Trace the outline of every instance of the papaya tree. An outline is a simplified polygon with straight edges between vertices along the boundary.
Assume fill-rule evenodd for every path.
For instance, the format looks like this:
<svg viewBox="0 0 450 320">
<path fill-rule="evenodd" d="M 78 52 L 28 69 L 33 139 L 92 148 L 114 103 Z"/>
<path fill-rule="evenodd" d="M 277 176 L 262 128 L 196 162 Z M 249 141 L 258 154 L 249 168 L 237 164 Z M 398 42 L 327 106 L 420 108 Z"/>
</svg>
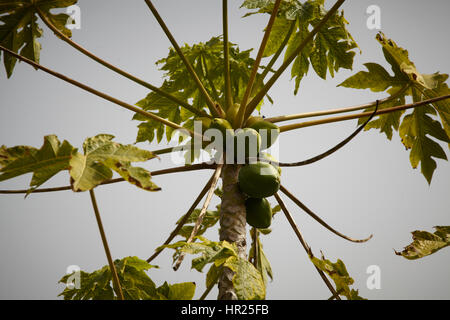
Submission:
<svg viewBox="0 0 450 320">
<path fill-rule="evenodd" d="M 450 91 L 447 84 L 448 75 L 441 73 L 421 73 L 405 48 L 380 31 L 375 39 L 389 68 L 373 62 L 366 62 L 363 68 L 337 85 L 342 88 L 368 89 L 379 95 L 375 101 L 354 106 L 285 115 L 263 116 L 277 98 L 269 93 L 289 72 L 294 82 L 293 95 L 301 95 L 306 75 L 313 74 L 324 80 L 353 68 L 355 57 L 363 51 L 350 33 L 342 7 L 346 0 L 338 0 L 329 4 L 322 0 L 245 0 L 240 4 L 246 18 L 257 16 L 266 20 L 259 46 L 254 51 L 241 48 L 230 39 L 228 0 L 221 0 L 221 32 L 205 41 L 182 45 L 152 0 L 141 1 L 140 5 L 152 15 L 171 45 L 168 55 L 156 62 L 163 74 L 161 85 L 152 84 L 107 61 L 73 40 L 67 13 L 57 13 L 77 4 L 77 0 L 32 0 L 18 1 L 0 0 L 0 48 L 7 78 L 11 78 L 20 62 L 106 101 L 111 105 L 130 111 L 137 124 L 136 142 L 147 147 L 117 142 L 114 135 L 100 132 L 86 138 L 80 148 L 53 134 L 44 136 L 42 146 L 1 146 L 0 151 L 0 182 L 32 173 L 28 189 L 0 190 L 1 194 L 24 194 L 29 197 L 45 193 L 68 191 L 88 194 L 108 264 L 94 272 L 75 271 L 64 276 L 59 282 L 68 285 L 60 295 L 65 299 L 193 299 L 196 287 L 193 282 L 155 284 L 149 275 L 158 266 L 151 264 L 164 251 L 173 250 L 173 269 L 177 271 L 187 255 L 192 255 L 191 268 L 206 274 L 206 290 L 199 298 L 204 299 L 217 286 L 219 300 L 265 300 L 267 286 L 273 274 L 268 255 L 264 253 L 262 241 L 270 237 L 273 219 L 285 219 L 317 274 L 324 283 L 332 299 L 362 299 L 343 261 L 326 258 L 320 250 L 320 256 L 306 240 L 289 207 L 293 204 L 334 235 L 353 243 L 367 243 L 373 236 L 356 239 L 339 231 L 303 202 L 291 188 L 283 183 L 284 174 L 289 170 L 313 164 L 336 154 L 362 132 L 376 128 L 390 140 L 398 133 L 413 168 L 419 168 L 427 183 L 431 184 L 438 160 L 447 160 L 446 148 L 450 146 Z M 97 200 L 97 188 L 127 182 L 143 192 L 157 193 L 164 192 L 156 177 L 177 173 L 203 171 L 212 173 L 206 184 L 195 181 L 183 182 L 190 189 L 198 189 L 198 195 L 188 204 L 178 204 L 184 214 L 173 217 L 177 224 L 148 258 L 140 259 L 133 255 L 114 260 L 101 215 L 101 204 Z M 135 103 L 130 103 L 50 68 L 40 63 L 41 41 L 44 26 L 74 50 L 147 91 L 147 95 Z M 314 156 L 289 162 L 283 159 L 283 148 L 277 148 L 286 133 L 332 123 L 338 124 L 354 120 L 358 126 L 349 136 Z M 434 233 L 414 230 L 412 243 L 396 254 L 411 260 L 425 257 L 450 245 L 450 227 L 440 225 Z M 61 172 L 66 174 L 67 186 L 43 188 L 43 184 Z M 158 161 L 169 165 L 157 170 L 151 168 Z M 217 230 L 215 239 L 208 239 L 211 230 Z M 151 213 L 157 218 L 159 208 L 154 206 Z M 219 203 L 216 208 L 211 208 L 214 197 Z M 292 145 L 288 147 L 295 150 L 302 147 Z"/>
</svg>

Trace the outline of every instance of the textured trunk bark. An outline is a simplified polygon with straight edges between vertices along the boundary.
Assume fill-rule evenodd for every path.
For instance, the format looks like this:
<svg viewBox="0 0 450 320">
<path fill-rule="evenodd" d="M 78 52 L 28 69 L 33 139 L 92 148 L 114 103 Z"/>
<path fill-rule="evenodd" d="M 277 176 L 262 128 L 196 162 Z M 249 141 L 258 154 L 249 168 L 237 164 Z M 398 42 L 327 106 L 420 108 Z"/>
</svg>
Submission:
<svg viewBox="0 0 450 320">
<path fill-rule="evenodd" d="M 241 258 L 246 258 L 246 219 L 245 200 L 244 196 L 240 191 L 238 185 L 238 175 L 241 165 L 230 165 L 224 165 L 222 174 L 223 186 L 223 194 L 220 212 L 220 231 L 219 229 L 220 241 L 225 240 L 231 243 L 235 243 L 238 249 L 238 253 Z M 233 271 L 224 267 L 224 271 L 219 280 L 218 287 L 219 289 L 218 300 L 238 300 L 232 284 Z"/>
</svg>

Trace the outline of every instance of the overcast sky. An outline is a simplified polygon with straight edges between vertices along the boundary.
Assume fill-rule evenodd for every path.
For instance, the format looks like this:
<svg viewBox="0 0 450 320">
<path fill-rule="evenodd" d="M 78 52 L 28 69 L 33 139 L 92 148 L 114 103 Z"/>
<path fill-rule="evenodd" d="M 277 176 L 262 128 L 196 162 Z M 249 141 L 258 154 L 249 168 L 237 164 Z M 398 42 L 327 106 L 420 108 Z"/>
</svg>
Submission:
<svg viewBox="0 0 450 320">
<path fill-rule="evenodd" d="M 393 254 L 411 242 L 411 231 L 418 229 L 432 231 L 434 225 L 449 225 L 450 166 L 447 161 L 439 161 L 430 187 L 419 171 L 411 168 L 409 156 L 396 133 L 391 141 L 375 130 L 363 133 L 335 155 L 308 167 L 283 169 L 282 183 L 327 222 L 349 236 L 359 238 L 374 234 L 374 238 L 366 244 L 349 243 L 325 230 L 286 199 L 288 205 L 306 239 L 317 255 L 322 251 L 330 260 L 343 259 L 362 296 L 371 299 L 450 299 L 450 253 L 447 249 L 419 261 L 409 261 Z M 22 195 L 0 195 L 0 299 L 54 299 L 64 288 L 57 284 L 69 265 L 77 265 L 86 271 L 93 271 L 107 264 L 88 194 L 67 192 L 31 195 L 25 201 Z M 322 110 L 369 102 L 386 96 L 368 91 L 338 88 L 337 84 L 363 68 L 362 63 L 378 62 L 390 70 L 374 37 L 377 31 L 366 28 L 367 6 L 374 4 L 381 8 L 381 26 L 384 33 L 410 52 L 410 57 L 421 73 L 450 73 L 448 32 L 450 28 L 448 0 L 419 1 L 419 0 L 346 1 L 343 6 L 350 30 L 362 50 L 355 58 L 354 71 L 343 70 L 334 78 L 323 81 L 311 71 L 303 82 L 298 96 L 293 95 L 294 83 L 287 72 L 269 93 L 276 102 L 263 108 L 263 114 L 267 116 Z M 134 143 L 137 121 L 131 121 L 132 113 L 21 63 L 17 65 L 12 79 L 7 80 L 3 68 L 0 73 L 0 144 L 41 146 L 45 135 L 54 134 L 80 148 L 84 139 L 100 133 L 111 133 L 122 143 Z M 96 193 L 113 257 L 136 256 L 147 259 L 167 236 L 180 216 L 185 213 L 210 176 L 210 171 L 158 176 L 154 180 L 164 191 L 151 194 L 124 183 L 100 187 Z M 156 85 L 162 84 L 161 73 L 153 62 L 167 55 L 170 45 L 143 1 L 81 1 L 81 30 L 74 30 L 73 39 L 102 58 Z M 271 235 L 263 237 L 264 249 L 272 264 L 274 279 L 267 288 L 267 299 L 324 299 L 330 296 L 282 214 L 274 219 Z M 100 66 L 58 39 L 44 27 L 42 64 L 130 103 L 136 103 L 149 91 Z M 196 43 L 221 34 L 221 1 L 201 0 L 180 1 L 170 0 L 154 0 L 155 4 L 179 43 Z M 280 143 L 280 160 L 285 162 L 301 160 L 325 150 L 347 136 L 356 126 L 355 120 L 299 130 L 282 135 Z M 231 0 L 230 5 L 230 40 L 245 49 L 259 46 L 268 15 L 240 19 L 246 11 L 238 8 L 242 1 Z M 162 268 L 150 270 L 149 276 L 158 284 L 191 281 L 197 282 L 196 298 L 204 291 L 204 275 L 190 269 L 190 260 L 186 259 L 178 272 L 171 270 L 171 252 L 167 251 L 153 262 Z M 381 290 L 368 290 L 366 269 L 372 265 L 379 266 L 381 271 Z M 0 189 L 27 188 L 30 174 L 0 184 Z M 68 185 L 68 175 L 64 171 L 42 187 Z M 154 160 L 147 166 L 150 170 L 171 167 L 170 158 L 164 155 L 161 161 Z M 151 150 L 165 147 L 140 143 L 139 147 Z M 212 240 L 218 240 L 217 228 L 206 234 Z M 217 291 L 213 291 L 208 298 L 216 298 Z"/>
</svg>

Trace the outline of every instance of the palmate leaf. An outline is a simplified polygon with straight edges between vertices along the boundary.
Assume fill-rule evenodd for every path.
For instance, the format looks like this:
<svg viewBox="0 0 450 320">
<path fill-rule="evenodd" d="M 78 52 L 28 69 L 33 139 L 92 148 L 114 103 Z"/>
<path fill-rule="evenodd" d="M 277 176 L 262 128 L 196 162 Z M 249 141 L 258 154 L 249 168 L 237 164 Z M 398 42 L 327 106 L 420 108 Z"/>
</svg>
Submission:
<svg viewBox="0 0 450 320">
<path fill-rule="evenodd" d="M 311 260 L 316 267 L 324 272 L 334 281 L 336 288 L 336 292 L 340 295 L 345 297 L 349 300 L 364 300 L 364 298 L 361 298 L 358 293 L 358 290 L 352 289 L 350 287 L 354 282 L 353 278 L 351 278 L 348 272 L 344 263 L 339 259 L 334 263 L 329 260 L 324 258 L 320 259 L 312 256 Z"/>
<path fill-rule="evenodd" d="M 342 68 L 347 69 L 352 69 L 357 44 L 349 32 L 346 27 L 348 23 L 341 12 L 332 16 L 317 34 L 313 40 L 305 47 L 297 57 L 294 62 L 291 69 L 291 75 L 295 80 L 295 95 L 298 91 L 301 80 L 307 75 L 310 65 L 321 78 L 326 79 L 328 71 L 333 78 L 337 71 Z M 320 22 L 327 12 L 324 6 L 324 0 L 311 0 L 303 2 L 296 0 L 286 0 L 281 3 L 278 16 L 276 20 L 269 38 L 265 52 L 266 57 L 273 55 L 283 43 L 284 38 L 288 36 L 292 23 L 295 23 L 295 28 L 288 42 L 285 54 L 285 58 L 291 55 L 307 36 L 310 29 L 314 27 Z M 257 9 L 256 11 L 248 13 L 246 16 L 257 13 L 271 13 L 274 5 L 274 0 L 263 1 L 257 0 L 246 0 L 241 6 L 250 9 Z"/>
<path fill-rule="evenodd" d="M 170 285 L 166 281 L 161 287 L 156 287 L 156 285 L 146 273 L 149 269 L 158 267 L 148 264 L 147 262 L 136 257 L 128 257 L 114 261 L 125 300 L 189 300 L 193 298 L 195 291 L 195 283 L 189 282 Z M 75 273 L 66 275 L 58 282 L 66 285 L 66 289 L 58 296 L 63 296 L 65 300 L 112 300 L 117 298 L 113 289 L 112 280 L 112 276 L 108 265 L 91 273 L 81 271 L 79 284 L 81 288 L 72 287 L 67 287 L 69 281 L 74 280 Z M 77 285 L 76 280 L 72 285 Z"/>
<path fill-rule="evenodd" d="M 4 146 L 0 147 L 0 182 L 28 173 L 33 173 L 29 193 L 37 188 L 61 171 L 69 170 L 72 189 L 76 191 L 86 191 L 113 177 L 113 170 L 120 174 L 126 181 L 142 189 L 149 191 L 157 191 L 161 189 L 151 181 L 151 173 L 145 169 L 131 166 L 131 162 L 142 162 L 156 157 L 152 152 L 140 149 L 131 145 L 123 145 L 112 141 L 113 135 L 101 134 L 94 137 L 86 139 L 83 146 L 85 155 L 80 153 L 66 141 L 61 143 L 55 135 L 44 136 L 44 143 L 41 149 L 25 146 L 18 146 L 10 148 Z"/>
<path fill-rule="evenodd" d="M 59 8 L 64 8 L 76 4 L 78 0 L 26 0 L 20 1 L 0 0 L 0 44 L 9 49 L 38 63 L 41 49 L 41 45 L 38 40 L 42 36 L 43 32 L 37 23 L 37 9 L 38 7 L 57 29 L 69 37 L 71 36 L 71 31 L 65 27 L 68 20 L 69 16 L 65 14 L 55 14 L 50 11 Z M 5 53 L 3 57 L 4 64 L 8 79 L 12 75 L 17 59 Z"/>
<path fill-rule="evenodd" d="M 146 161 L 155 157 L 155 155 L 149 151 L 140 149 L 131 145 L 123 145 L 112 141 L 114 136 L 105 134 L 101 134 L 94 137 L 86 139 L 83 145 L 84 155 L 77 153 L 70 161 L 70 168 L 71 184 L 74 191 L 85 191 L 90 190 L 106 180 L 112 178 L 112 170 L 116 171 L 127 181 L 147 191 L 156 191 L 161 190 L 151 180 L 151 173 L 142 168 L 132 167 L 130 163 Z"/>
<path fill-rule="evenodd" d="M 177 242 L 173 244 L 162 246 L 165 247 L 175 249 L 177 254 L 173 256 L 176 260 L 181 252 L 197 255 L 200 254 L 201 256 L 192 260 L 192 267 L 201 273 L 207 264 L 212 264 L 207 274 L 207 286 L 211 285 L 220 275 L 224 267 L 228 268 L 235 272 L 232 280 L 234 288 L 239 300 L 259 300 L 265 298 L 265 285 L 262 274 L 248 261 L 238 256 L 237 249 L 235 244 L 231 244 L 226 241 L 216 242 L 211 241 L 203 237 L 199 236 L 194 239 L 201 241 L 197 242 L 188 243 L 184 241 Z"/>
<path fill-rule="evenodd" d="M 30 183 L 31 191 L 37 188 L 59 172 L 68 169 L 71 158 L 76 154 L 77 150 L 71 146 L 69 142 L 65 141 L 61 143 L 55 135 L 44 136 L 44 144 L 39 150 L 32 147 L 20 146 L 9 148 L 1 147 L 0 152 L 0 181 L 4 181 L 27 173 L 34 173 Z"/>
<path fill-rule="evenodd" d="M 224 85 L 223 66 L 223 42 L 221 37 L 214 37 L 205 43 L 201 42 L 193 45 L 185 45 L 181 48 L 184 54 L 193 67 L 212 99 L 224 106 L 225 98 L 223 92 Z M 206 102 L 183 62 L 176 52 L 172 48 L 167 57 L 159 60 L 157 64 L 164 73 L 165 80 L 161 87 L 161 89 L 192 105 L 197 109 L 207 112 Z M 137 102 L 137 106 L 147 111 L 153 112 L 166 119 L 190 129 L 194 128 L 193 121 L 202 119 L 171 101 L 152 92 L 143 99 Z M 244 94 L 254 61 L 250 56 L 250 50 L 240 51 L 237 45 L 230 43 L 230 61 L 232 93 L 234 102 L 239 102 Z M 136 113 L 133 119 L 141 122 L 138 126 L 139 130 L 136 141 L 141 142 L 147 141 L 151 143 L 155 140 L 159 143 L 165 137 L 170 142 L 172 138 L 173 129 L 167 127 L 158 122 L 146 118 Z M 255 90 L 261 87 L 262 83 L 255 84 Z"/>
<path fill-rule="evenodd" d="M 436 231 L 434 234 L 424 231 L 416 231 L 412 232 L 413 240 L 415 240 L 402 251 L 398 253 L 396 250 L 396 254 L 402 256 L 407 259 L 413 260 L 425 257 L 434 253 L 450 245 L 450 226 L 435 226 Z"/>
<path fill-rule="evenodd" d="M 381 92 L 385 91 L 392 97 L 389 101 L 380 105 L 379 110 L 405 104 L 407 96 L 412 97 L 413 103 L 449 94 L 450 90 L 445 82 L 449 75 L 436 73 L 432 74 L 421 74 L 409 59 L 407 50 L 397 46 L 395 42 L 387 38 L 380 32 L 376 38 L 382 46 L 383 52 L 387 62 L 392 66 L 393 76 L 380 65 L 375 63 L 369 63 L 365 64 L 368 71 L 361 71 L 342 82 L 340 86 L 359 89 L 369 89 L 375 92 Z M 368 124 L 365 129 L 378 128 L 390 141 L 394 130 L 398 131 L 405 147 L 410 150 L 410 161 L 413 168 L 417 168 L 420 163 L 422 174 L 430 184 L 436 167 L 436 162 L 433 158 L 447 159 L 445 152 L 441 146 L 434 140 L 439 140 L 450 144 L 450 103 L 447 99 L 422 107 L 416 108 L 407 115 L 405 111 L 394 112 L 379 116 Z M 438 116 L 442 122 L 433 119 Z M 367 119 L 360 119 L 360 124 Z"/>
</svg>

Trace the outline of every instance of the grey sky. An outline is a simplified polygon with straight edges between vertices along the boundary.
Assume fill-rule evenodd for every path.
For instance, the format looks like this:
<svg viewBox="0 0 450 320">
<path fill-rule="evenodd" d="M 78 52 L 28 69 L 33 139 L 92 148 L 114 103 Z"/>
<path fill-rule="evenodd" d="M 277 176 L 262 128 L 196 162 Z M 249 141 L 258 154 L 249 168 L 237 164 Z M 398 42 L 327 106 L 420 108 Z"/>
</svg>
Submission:
<svg viewBox="0 0 450 320">
<path fill-rule="evenodd" d="M 394 255 L 393 249 L 399 250 L 411 242 L 411 231 L 418 229 L 431 231 L 434 225 L 449 225 L 450 165 L 438 159 L 438 166 L 430 187 L 419 171 L 411 168 L 409 157 L 396 133 L 391 142 L 377 131 L 371 130 L 362 134 L 335 155 L 311 166 L 283 170 L 282 183 L 319 215 L 342 232 L 353 237 L 365 237 L 373 233 L 375 238 L 365 244 L 349 243 L 328 232 L 285 199 L 305 237 L 318 256 L 321 249 L 329 260 L 343 259 L 362 296 L 371 299 L 450 299 L 449 252 L 445 250 L 419 261 L 409 261 Z M 107 264 L 88 193 L 61 192 L 50 194 L 35 194 L 24 200 L 21 195 L 0 196 L 0 299 L 54 299 L 63 288 L 57 283 L 69 265 L 79 265 L 83 270 L 91 271 Z M 354 71 L 342 70 L 335 78 L 323 81 L 310 71 L 297 96 L 292 95 L 294 84 L 287 72 L 270 92 L 276 103 L 263 109 L 266 116 L 321 110 L 364 103 L 385 96 L 371 92 L 336 87 L 340 82 L 363 68 L 362 63 L 378 62 L 390 70 L 375 39 L 376 30 L 366 29 L 366 8 L 374 3 L 381 8 L 382 31 L 410 52 L 410 57 L 421 73 L 450 72 L 448 32 L 450 2 L 445 0 L 421 1 L 360 0 L 347 2 L 343 5 L 351 33 L 361 47 L 362 55 L 356 55 Z M 13 78 L 7 81 L 2 68 L 0 79 L 0 144 L 41 146 L 45 134 L 56 134 L 79 148 L 85 138 L 101 133 L 112 133 L 120 143 L 134 143 L 137 122 L 131 121 L 132 113 L 22 64 L 17 64 Z M 97 197 L 113 255 L 117 258 L 133 255 L 146 259 L 171 231 L 175 222 L 188 208 L 210 176 L 211 172 L 196 172 L 157 177 L 154 181 L 164 190 L 160 193 L 147 193 L 127 184 L 117 184 L 98 188 Z M 99 56 L 156 85 L 161 84 L 161 74 L 153 62 L 167 55 L 169 44 L 143 1 L 80 1 L 82 28 L 74 31 L 73 39 Z M 274 219 L 272 234 L 263 238 L 264 247 L 272 265 L 275 280 L 268 286 L 267 299 L 327 299 L 329 294 L 282 215 Z M 45 29 L 41 63 L 127 102 L 134 103 L 145 96 L 148 91 L 102 67 L 74 50 Z M 188 1 L 154 0 L 157 7 L 180 44 L 204 41 L 221 34 L 221 1 L 195 0 Z M 296 161 L 321 152 L 347 136 L 356 127 L 354 121 L 293 131 L 281 137 L 280 161 Z M 244 50 L 259 45 L 268 16 L 257 16 L 241 19 L 245 11 L 238 8 L 242 1 L 232 0 L 230 4 L 230 39 Z M 191 270 L 188 258 L 177 273 L 171 270 L 171 252 L 167 251 L 153 262 L 161 267 L 148 273 L 156 283 L 194 281 L 198 284 L 196 298 L 204 291 L 204 275 Z M 381 269 L 381 290 L 368 290 L 366 268 L 377 264 Z M 25 188 L 31 179 L 29 175 L 1 183 L 0 189 Z M 152 170 L 171 166 L 168 156 L 152 162 L 147 166 Z M 68 185 L 68 176 L 64 172 L 44 186 Z M 215 229 L 206 235 L 213 240 L 219 238 Z M 158 149 L 156 145 L 139 144 L 141 148 Z"/>
</svg>

